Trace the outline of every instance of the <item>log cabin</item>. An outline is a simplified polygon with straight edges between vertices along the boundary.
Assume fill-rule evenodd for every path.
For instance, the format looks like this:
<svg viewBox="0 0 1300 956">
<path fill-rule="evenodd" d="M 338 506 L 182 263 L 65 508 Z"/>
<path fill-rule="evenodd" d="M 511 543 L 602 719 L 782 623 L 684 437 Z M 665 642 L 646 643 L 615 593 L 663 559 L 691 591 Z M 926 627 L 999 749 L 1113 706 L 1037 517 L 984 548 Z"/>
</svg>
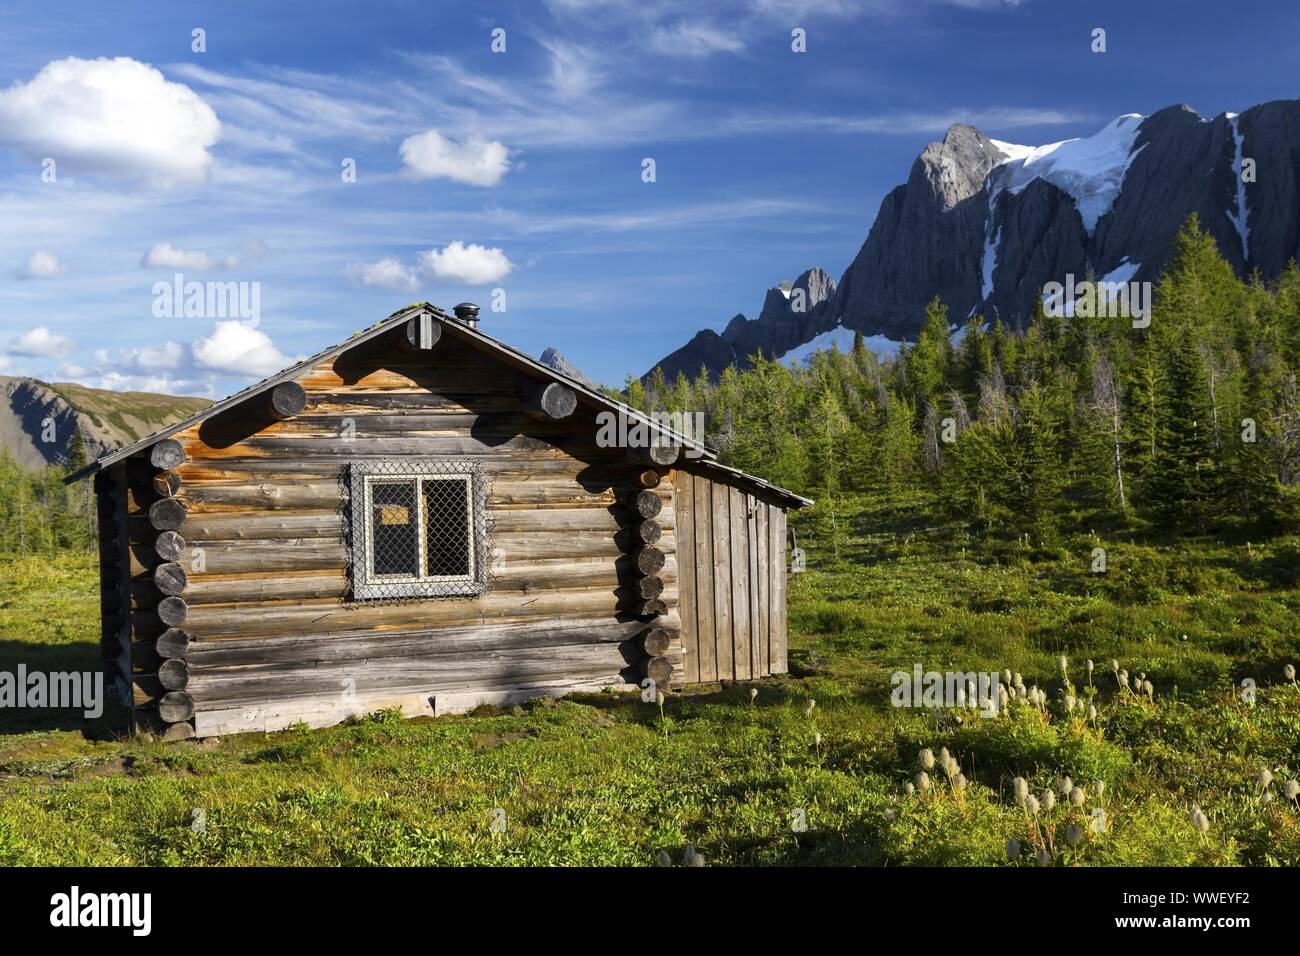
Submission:
<svg viewBox="0 0 1300 956">
<path fill-rule="evenodd" d="M 477 307 L 464 303 L 451 314 L 421 302 L 194 415 L 93 462 L 67 480 L 92 477 L 97 500 L 103 655 L 106 679 L 131 709 L 133 729 L 175 739 L 334 724 L 351 716 L 395 707 L 408 716 L 460 712 L 476 706 L 609 688 L 675 690 L 689 684 L 752 679 L 787 671 L 786 514 L 809 500 L 722 464 L 703 443 L 497 341 L 478 328 Z M 622 443 L 601 442 L 598 422 L 630 415 Z"/>
</svg>

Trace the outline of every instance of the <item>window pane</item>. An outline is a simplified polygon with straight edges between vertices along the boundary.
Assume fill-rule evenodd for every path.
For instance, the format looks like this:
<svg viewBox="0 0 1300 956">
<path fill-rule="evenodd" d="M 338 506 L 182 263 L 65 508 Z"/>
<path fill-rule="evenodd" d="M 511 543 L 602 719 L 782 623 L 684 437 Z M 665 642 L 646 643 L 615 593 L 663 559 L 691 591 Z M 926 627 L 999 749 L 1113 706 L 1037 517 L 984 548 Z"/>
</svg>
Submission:
<svg viewBox="0 0 1300 956">
<path fill-rule="evenodd" d="M 374 575 L 419 575 L 418 533 L 414 481 L 375 483 L 371 485 L 371 535 Z"/>
<path fill-rule="evenodd" d="M 471 572 L 470 559 L 470 532 L 468 520 L 469 481 L 462 477 L 449 478 L 429 478 L 423 480 L 426 523 L 426 574 L 430 576 L 469 576 Z"/>
</svg>

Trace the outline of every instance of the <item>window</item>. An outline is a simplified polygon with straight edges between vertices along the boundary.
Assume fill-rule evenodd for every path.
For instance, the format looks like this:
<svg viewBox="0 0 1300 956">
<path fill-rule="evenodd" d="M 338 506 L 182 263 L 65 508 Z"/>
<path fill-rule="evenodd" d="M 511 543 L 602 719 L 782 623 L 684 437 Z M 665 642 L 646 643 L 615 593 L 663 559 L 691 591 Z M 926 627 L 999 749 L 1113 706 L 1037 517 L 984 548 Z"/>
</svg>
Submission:
<svg viewBox="0 0 1300 956">
<path fill-rule="evenodd" d="M 485 491 L 480 467 L 470 462 L 415 460 L 355 462 L 350 468 L 350 494 L 352 590 L 354 599 L 462 596 L 482 594 L 487 588 L 485 561 Z"/>
</svg>

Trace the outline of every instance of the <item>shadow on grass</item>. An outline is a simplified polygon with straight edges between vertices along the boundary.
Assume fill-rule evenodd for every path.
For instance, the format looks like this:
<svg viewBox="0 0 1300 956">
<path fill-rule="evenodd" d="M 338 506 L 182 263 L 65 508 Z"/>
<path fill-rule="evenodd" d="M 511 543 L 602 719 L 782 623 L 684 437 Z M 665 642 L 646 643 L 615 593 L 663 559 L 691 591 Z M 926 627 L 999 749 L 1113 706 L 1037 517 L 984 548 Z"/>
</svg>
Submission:
<svg viewBox="0 0 1300 956">
<path fill-rule="evenodd" d="M 79 731 L 86 739 L 103 740 L 125 735 L 129 730 L 128 709 L 107 702 L 111 688 L 103 684 L 103 714 L 90 720 L 83 715 L 94 707 L 19 707 L 6 699 L 0 707 L 0 735 L 13 735 L 44 731 Z M 26 701 L 26 688 L 17 684 L 20 668 L 25 675 L 44 674 L 48 682 L 49 675 L 70 673 L 96 675 L 101 673 L 102 664 L 98 645 L 91 642 L 43 644 L 11 640 L 0 641 L 0 676 L 0 680 L 12 685 Z"/>
</svg>

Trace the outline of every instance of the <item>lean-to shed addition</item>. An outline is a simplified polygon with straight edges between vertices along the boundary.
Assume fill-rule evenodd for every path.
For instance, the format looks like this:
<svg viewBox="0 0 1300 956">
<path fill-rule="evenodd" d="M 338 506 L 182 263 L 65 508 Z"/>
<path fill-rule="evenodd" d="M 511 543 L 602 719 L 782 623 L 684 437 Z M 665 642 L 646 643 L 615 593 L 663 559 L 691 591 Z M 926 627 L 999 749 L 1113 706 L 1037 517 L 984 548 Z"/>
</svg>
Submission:
<svg viewBox="0 0 1300 956">
<path fill-rule="evenodd" d="M 396 706 L 412 717 L 579 690 L 631 689 L 647 676 L 664 686 L 760 677 L 786 671 L 786 510 L 808 500 L 716 462 L 704 447 L 480 332 L 474 307 L 458 307 L 457 318 L 422 303 L 403 310 L 352 338 L 88 466 L 69 480 L 94 475 L 99 518 L 103 650 L 108 678 L 132 704 L 135 724 L 173 738 L 335 723 L 348 716 Z M 626 415 L 652 443 L 645 447 L 610 447 L 598 438 L 601 414 Z"/>
</svg>

